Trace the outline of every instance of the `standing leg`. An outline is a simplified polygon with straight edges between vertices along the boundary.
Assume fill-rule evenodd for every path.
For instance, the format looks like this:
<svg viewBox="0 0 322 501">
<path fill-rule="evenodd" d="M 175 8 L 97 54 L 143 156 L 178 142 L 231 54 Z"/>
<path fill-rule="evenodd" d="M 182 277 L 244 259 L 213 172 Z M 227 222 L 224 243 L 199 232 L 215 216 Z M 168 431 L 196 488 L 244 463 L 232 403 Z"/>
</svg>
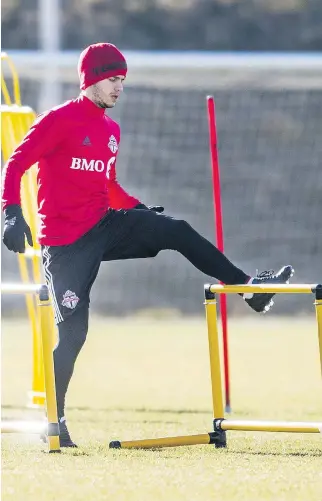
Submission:
<svg viewBox="0 0 322 501">
<path fill-rule="evenodd" d="M 67 391 L 74 369 L 75 362 L 86 339 L 88 328 L 89 306 L 89 296 L 92 285 L 97 275 L 101 260 L 101 252 L 96 238 L 91 238 L 91 234 L 87 234 L 72 245 L 56 247 L 43 247 L 42 252 L 46 279 L 51 293 L 58 333 L 58 341 L 53 353 L 55 374 L 57 407 L 60 430 L 60 447 L 76 447 L 69 436 L 65 416 L 65 399 Z"/>
</svg>

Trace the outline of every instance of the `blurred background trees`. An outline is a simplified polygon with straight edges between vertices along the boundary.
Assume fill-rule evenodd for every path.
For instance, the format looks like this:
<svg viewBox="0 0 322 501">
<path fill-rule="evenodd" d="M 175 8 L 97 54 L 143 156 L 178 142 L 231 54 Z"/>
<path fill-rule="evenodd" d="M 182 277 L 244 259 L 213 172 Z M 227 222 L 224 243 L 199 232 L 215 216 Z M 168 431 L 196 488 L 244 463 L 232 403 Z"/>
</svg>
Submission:
<svg viewBox="0 0 322 501">
<path fill-rule="evenodd" d="M 322 51 L 322 0 L 61 0 L 62 43 L 61 50 L 78 49 L 91 43 L 108 40 L 112 41 L 123 49 L 142 50 L 188 50 L 261 51 Z M 2 46 L 7 49 L 38 49 L 38 0 L 2 0 Z"/>
</svg>

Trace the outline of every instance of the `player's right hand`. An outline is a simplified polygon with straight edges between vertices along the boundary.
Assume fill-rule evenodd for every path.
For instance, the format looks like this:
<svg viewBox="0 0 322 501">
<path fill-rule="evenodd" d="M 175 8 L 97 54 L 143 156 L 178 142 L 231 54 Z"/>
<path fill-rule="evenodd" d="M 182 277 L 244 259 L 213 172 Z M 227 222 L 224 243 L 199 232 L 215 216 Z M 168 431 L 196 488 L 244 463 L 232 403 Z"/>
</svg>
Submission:
<svg viewBox="0 0 322 501">
<path fill-rule="evenodd" d="M 145 204 L 139 203 L 133 208 L 138 209 L 149 210 L 153 212 L 161 213 L 164 212 L 164 208 L 163 206 L 155 205 L 151 206 L 153 205 L 146 206 Z"/>
<path fill-rule="evenodd" d="M 25 253 L 25 238 L 26 236 L 29 245 L 33 247 L 33 243 L 31 231 L 23 216 L 21 206 L 14 204 L 6 207 L 4 212 L 5 216 L 3 236 L 3 242 L 6 247 L 10 250 L 17 253 Z"/>
</svg>

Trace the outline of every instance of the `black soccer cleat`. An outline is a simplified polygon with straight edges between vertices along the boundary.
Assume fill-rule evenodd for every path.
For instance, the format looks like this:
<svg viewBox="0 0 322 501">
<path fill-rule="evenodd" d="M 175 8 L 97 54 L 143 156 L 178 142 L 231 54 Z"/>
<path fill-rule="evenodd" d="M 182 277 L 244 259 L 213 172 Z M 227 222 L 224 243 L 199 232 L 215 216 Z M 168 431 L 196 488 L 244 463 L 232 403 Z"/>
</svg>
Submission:
<svg viewBox="0 0 322 501">
<path fill-rule="evenodd" d="M 71 448 L 76 448 L 78 447 L 72 440 L 69 433 L 66 423 L 66 421 L 64 421 L 59 423 L 59 431 L 60 429 L 59 435 L 60 443 L 60 447 Z"/>
<path fill-rule="evenodd" d="M 289 283 L 289 279 L 293 276 L 294 270 L 292 266 L 288 265 L 283 267 L 276 273 L 272 270 L 262 272 L 252 279 L 249 283 L 253 285 L 264 284 L 285 284 Z M 257 312 L 262 312 L 266 313 L 271 308 L 274 303 L 272 299 L 275 294 L 273 293 L 247 293 L 242 295 L 243 297 L 250 307 Z"/>
<path fill-rule="evenodd" d="M 61 422 L 59 422 L 59 433 L 60 447 L 71 448 L 76 448 L 78 447 L 72 440 L 70 436 L 69 432 L 67 428 L 66 422 L 65 420 Z M 45 443 L 47 443 L 48 442 L 48 438 L 47 433 L 42 433 L 40 436 L 41 441 Z"/>
</svg>

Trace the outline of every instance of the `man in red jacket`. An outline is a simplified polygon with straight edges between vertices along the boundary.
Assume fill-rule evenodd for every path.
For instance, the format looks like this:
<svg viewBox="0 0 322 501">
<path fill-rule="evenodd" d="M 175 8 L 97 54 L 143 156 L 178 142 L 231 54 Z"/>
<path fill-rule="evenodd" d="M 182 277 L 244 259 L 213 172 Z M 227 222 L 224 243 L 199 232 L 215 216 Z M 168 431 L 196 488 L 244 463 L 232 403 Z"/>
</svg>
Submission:
<svg viewBox="0 0 322 501">
<path fill-rule="evenodd" d="M 90 291 L 102 261 L 154 257 L 163 249 L 177 250 L 202 272 L 227 284 L 262 283 L 287 283 L 293 272 L 292 266 L 285 266 L 276 273 L 264 272 L 253 278 L 236 267 L 211 243 L 200 235 L 186 221 L 163 215 L 164 207 L 156 206 L 148 207 L 135 197 L 129 195 L 117 182 L 115 166 L 120 140 L 120 126 L 105 114 L 106 110 L 114 107 L 122 91 L 127 69 L 125 57 L 113 44 L 100 43 L 89 46 L 81 53 L 78 67 L 81 93 L 78 97 L 46 112 L 39 116 L 24 139 L 11 156 L 6 165 L 3 180 L 3 207 L 5 215 L 3 241 L 9 250 L 21 253 L 25 252 L 25 237 L 32 246 L 31 232 L 22 214 L 20 195 L 21 178 L 25 171 L 38 161 L 38 212 L 40 219 L 39 241 L 41 245 L 45 275 L 52 297 L 59 337 L 59 341 L 54 351 L 54 360 L 61 447 L 76 447 L 69 434 L 65 418 L 65 397 L 77 357 L 85 341 L 88 328 L 88 316 Z M 242 295 L 250 307 L 259 312 L 267 311 L 272 304 L 273 294 L 260 294 Z"/>
</svg>

